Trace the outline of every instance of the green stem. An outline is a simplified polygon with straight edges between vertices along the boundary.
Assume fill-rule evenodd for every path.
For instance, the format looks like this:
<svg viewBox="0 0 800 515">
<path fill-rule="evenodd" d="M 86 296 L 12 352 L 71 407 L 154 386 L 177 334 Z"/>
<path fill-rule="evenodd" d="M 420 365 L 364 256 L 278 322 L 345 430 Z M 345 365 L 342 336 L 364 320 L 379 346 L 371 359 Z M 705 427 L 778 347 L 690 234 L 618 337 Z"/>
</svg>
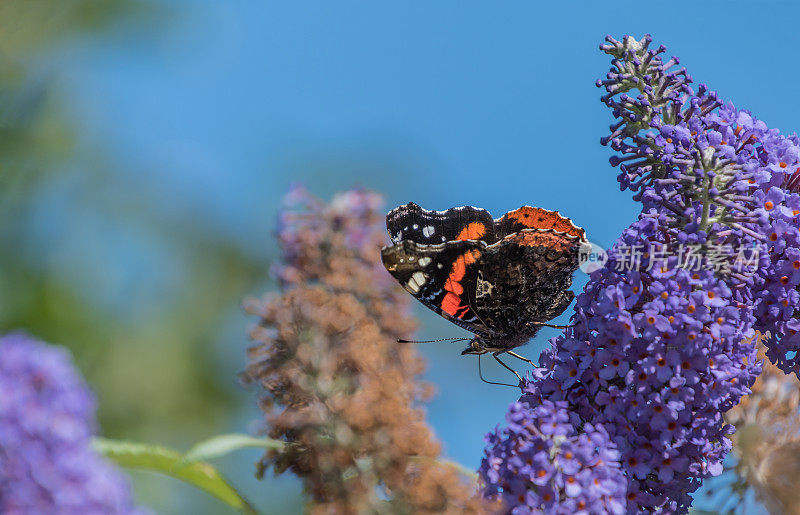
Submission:
<svg viewBox="0 0 800 515">
<path fill-rule="evenodd" d="M 704 176 L 703 181 L 703 191 L 701 197 L 701 201 L 703 205 L 701 220 L 699 226 L 701 231 L 708 232 L 711 203 L 711 200 L 709 194 L 711 186 L 711 180 L 708 174 L 709 168 L 709 164 L 707 159 L 702 154 L 700 160 L 702 164 Z"/>
<path fill-rule="evenodd" d="M 479 478 L 478 474 L 471 469 L 454 461 L 448 460 L 438 459 L 426 456 L 411 456 L 410 461 L 425 462 L 452 467 L 462 475 L 466 477 L 472 481 L 477 482 Z"/>
</svg>

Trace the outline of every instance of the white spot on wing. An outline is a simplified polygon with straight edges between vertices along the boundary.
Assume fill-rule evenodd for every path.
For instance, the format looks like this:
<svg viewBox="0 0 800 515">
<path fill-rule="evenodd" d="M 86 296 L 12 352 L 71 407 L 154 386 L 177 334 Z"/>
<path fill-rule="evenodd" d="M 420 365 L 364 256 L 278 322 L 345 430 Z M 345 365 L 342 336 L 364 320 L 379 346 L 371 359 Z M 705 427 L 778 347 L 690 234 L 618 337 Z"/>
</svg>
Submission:
<svg viewBox="0 0 800 515">
<path fill-rule="evenodd" d="M 423 267 L 424 267 L 431 263 L 432 259 L 432 258 L 425 256 L 427 257 L 423 257 L 418 260 L 418 264 Z"/>
<path fill-rule="evenodd" d="M 406 284 L 406 289 L 413 294 L 418 293 L 421 287 L 425 284 L 426 280 L 426 275 L 422 272 L 418 271 L 414 273 Z"/>
<path fill-rule="evenodd" d="M 427 226 L 423 227 L 422 232 L 424 237 L 429 238 L 434 234 L 435 230 L 433 226 Z"/>
</svg>

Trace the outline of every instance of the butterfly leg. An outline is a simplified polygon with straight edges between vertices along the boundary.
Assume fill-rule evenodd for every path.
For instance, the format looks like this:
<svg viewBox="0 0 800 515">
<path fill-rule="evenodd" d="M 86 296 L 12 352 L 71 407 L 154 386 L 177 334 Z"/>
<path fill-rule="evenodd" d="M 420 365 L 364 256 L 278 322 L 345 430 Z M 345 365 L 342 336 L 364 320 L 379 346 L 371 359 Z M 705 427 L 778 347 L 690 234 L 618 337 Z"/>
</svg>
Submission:
<svg viewBox="0 0 800 515">
<path fill-rule="evenodd" d="M 572 302 L 574 298 L 574 293 L 570 290 L 566 290 L 559 297 L 551 308 L 547 310 L 543 317 L 547 320 L 552 319 L 562 314 Z M 544 326 L 559 329 L 565 329 L 574 326 L 578 324 L 571 324 L 566 326 L 554 325 L 542 322 L 535 322 L 530 322 L 534 325 Z"/>
<path fill-rule="evenodd" d="M 531 360 L 512 351 L 506 351 L 506 353 L 521 360 L 526 362 L 535 367 L 539 366 Z"/>
<path fill-rule="evenodd" d="M 514 388 L 519 388 L 517 387 L 519 386 L 506 383 L 495 382 L 486 380 L 482 375 L 481 364 L 481 356 L 482 355 L 478 354 L 478 362 L 479 376 L 482 381 L 488 384 L 497 385 L 508 386 Z"/>
<path fill-rule="evenodd" d="M 562 325 L 556 325 L 540 322 L 530 322 L 531 324 L 541 326 L 553 328 L 558 329 L 566 329 L 572 327 L 574 327 L 578 324 Z"/>
<path fill-rule="evenodd" d="M 502 366 L 516 375 L 522 384 L 523 380 L 521 376 L 514 370 L 507 365 L 502 361 L 499 359 L 498 354 L 503 351 L 496 351 L 498 352 L 493 352 L 492 355 L 498 363 L 500 363 Z"/>
</svg>

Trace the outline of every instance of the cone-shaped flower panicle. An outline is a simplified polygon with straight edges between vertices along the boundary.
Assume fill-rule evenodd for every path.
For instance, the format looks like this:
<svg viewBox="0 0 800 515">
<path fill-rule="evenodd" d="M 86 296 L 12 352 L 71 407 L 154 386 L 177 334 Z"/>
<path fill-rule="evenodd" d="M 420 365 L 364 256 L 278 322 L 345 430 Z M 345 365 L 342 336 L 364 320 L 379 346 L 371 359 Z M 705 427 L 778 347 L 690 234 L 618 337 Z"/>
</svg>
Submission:
<svg viewBox="0 0 800 515">
<path fill-rule="evenodd" d="M 636 191 L 635 198 L 643 202 L 643 216 L 656 218 L 677 244 L 694 244 L 706 263 L 720 265 L 734 280 L 734 297 L 742 304 L 755 307 L 756 327 L 774 336 L 768 343 L 768 357 L 784 371 L 800 374 L 800 312 L 796 311 L 800 280 L 800 140 L 796 135 L 784 136 L 747 112 L 724 102 L 704 85 L 700 85 L 696 93 L 690 86 L 691 80 L 676 58 L 663 61 L 664 47 L 650 49 L 651 38 L 647 36 L 640 41 L 627 36 L 620 42 L 610 37 L 601 48 L 615 58 L 606 80 L 597 82 L 607 90 L 603 100 L 612 109 L 617 120 L 602 142 L 619 152 L 610 161 L 621 169 L 618 178 L 622 188 Z"/>
<path fill-rule="evenodd" d="M 722 477 L 731 487 L 711 490 L 712 498 L 718 503 L 715 507 L 720 513 L 745 504 L 750 491 L 773 514 L 800 513 L 800 491 L 797 487 L 797 479 L 800 475 L 800 380 L 795 376 L 786 374 L 766 359 L 766 348 L 763 343 L 767 336 L 758 334 L 759 359 L 765 360 L 762 373 L 753 385 L 751 394 L 744 398 L 742 402 L 726 413 L 725 419 L 736 427 L 736 433 L 732 437 L 735 460 L 730 460 L 733 464 Z"/>
<path fill-rule="evenodd" d="M 596 84 L 607 91 L 602 100 L 617 119 L 601 142 L 616 151 L 610 163 L 619 168 L 618 182 L 642 204 L 641 215 L 616 241 L 603 268 L 592 273 L 584 291 L 577 299 L 572 326 L 543 354 L 520 402 L 534 409 L 511 408 L 509 428 L 492 436 L 481 471 L 489 497 L 500 497 L 511 507 L 544 509 L 544 494 L 558 507 L 571 500 L 575 490 L 556 480 L 538 483 L 528 480 L 529 469 L 520 468 L 530 454 L 527 434 L 513 427 L 537 427 L 536 406 L 557 405 L 575 436 L 603 433 L 594 450 L 618 457 L 628 512 L 685 513 L 691 504 L 691 495 L 705 478 L 722 473 L 722 461 L 731 448 L 730 434 L 735 430 L 722 416 L 748 394 L 761 369 L 753 339 L 756 328 L 772 332 L 767 355 L 783 370 L 797 372 L 800 361 L 800 313 L 796 314 L 800 276 L 800 197 L 797 193 L 800 142 L 796 136 L 784 137 L 749 113 L 726 103 L 703 84 L 694 91 L 691 78 L 675 58 L 663 59 L 664 47 L 652 49 L 649 35 L 640 40 L 625 36 L 621 41 L 609 37 L 601 49 L 613 57 L 611 71 Z M 608 512 L 616 506 L 610 497 L 605 500 Z M 553 457 L 547 478 L 558 464 Z M 620 474 L 603 474 L 605 478 L 620 478 Z"/>
<path fill-rule="evenodd" d="M 409 297 L 382 268 L 379 252 L 386 234 L 378 195 L 358 190 L 338 195 L 327 205 L 300 188 L 293 189 L 287 197 L 278 232 L 283 257 L 275 272 L 281 283 L 281 292 L 250 303 L 249 310 L 262 319 L 251 335 L 258 344 L 251 349 L 247 378 L 263 386 L 268 394 L 262 400 L 270 436 L 288 442 L 282 451 L 268 453 L 261 467 L 272 466 L 277 473 L 289 469 L 302 478 L 315 510 L 321 513 L 358 513 L 375 512 L 416 513 L 480 511 L 483 505 L 468 482 L 462 480 L 454 468 L 438 461 L 440 449 L 417 404 L 427 393 L 427 387 L 416 380 L 424 366 L 413 345 L 396 343 L 399 337 L 408 337 L 415 325 L 409 313 Z"/>
</svg>

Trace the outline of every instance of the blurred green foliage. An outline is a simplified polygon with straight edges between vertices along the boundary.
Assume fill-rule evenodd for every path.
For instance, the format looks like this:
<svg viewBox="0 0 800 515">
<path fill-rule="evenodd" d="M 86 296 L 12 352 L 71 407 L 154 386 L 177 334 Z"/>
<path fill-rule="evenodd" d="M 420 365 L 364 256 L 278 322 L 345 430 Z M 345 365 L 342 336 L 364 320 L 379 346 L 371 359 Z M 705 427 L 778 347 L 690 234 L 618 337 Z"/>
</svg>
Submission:
<svg viewBox="0 0 800 515">
<path fill-rule="evenodd" d="M 218 343 L 227 337 L 220 327 L 239 314 L 240 299 L 266 277 L 267 262 L 202 224 L 204 219 L 174 209 L 136 180 L 136 171 L 124 171 L 124 163 L 112 163 L 101 149 L 79 144 L 80 120 L 70 115 L 59 89 L 59 48 L 77 38 L 96 37 L 122 19 L 147 18 L 147 6 L 125 0 L 3 0 L 0 4 L 0 260 L 0 331 L 25 330 L 44 340 L 68 347 L 101 400 L 99 415 L 104 434 L 118 438 L 148 439 L 185 446 L 218 430 L 249 397 L 236 393 L 236 366 L 243 361 L 243 327 L 227 351 L 242 357 L 227 370 L 220 364 Z M 175 273 L 158 274 L 159 264 L 170 266 Z"/>
<path fill-rule="evenodd" d="M 62 38 L 80 31 L 102 28 L 121 15 L 130 13 L 132 9 L 146 4 L 137 4 L 132 0 L 4 0 L 0 5 L 0 47 L 5 55 L 11 59 L 28 57 L 42 48 L 52 44 Z"/>
</svg>

